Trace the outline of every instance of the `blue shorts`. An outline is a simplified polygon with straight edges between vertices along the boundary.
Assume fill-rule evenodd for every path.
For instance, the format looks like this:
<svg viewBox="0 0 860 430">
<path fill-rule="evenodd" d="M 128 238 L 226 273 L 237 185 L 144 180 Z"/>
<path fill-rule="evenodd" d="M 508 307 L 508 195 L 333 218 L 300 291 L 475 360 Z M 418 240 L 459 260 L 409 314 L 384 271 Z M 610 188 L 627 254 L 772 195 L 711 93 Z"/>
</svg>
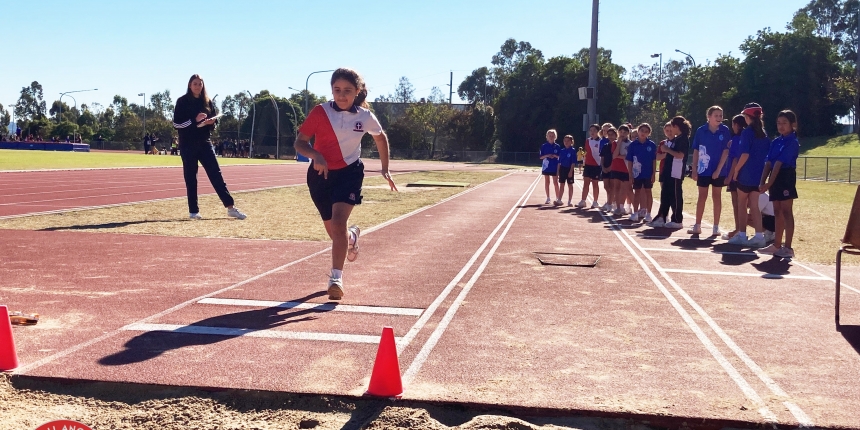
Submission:
<svg viewBox="0 0 860 430">
<path fill-rule="evenodd" d="M 362 197 L 361 193 L 364 175 L 364 165 L 360 159 L 344 168 L 335 170 L 329 170 L 327 180 L 313 168 L 313 162 L 310 163 L 307 174 L 307 182 L 311 197 L 323 221 L 332 220 L 333 204 L 341 202 L 353 205 L 361 204 Z"/>
</svg>

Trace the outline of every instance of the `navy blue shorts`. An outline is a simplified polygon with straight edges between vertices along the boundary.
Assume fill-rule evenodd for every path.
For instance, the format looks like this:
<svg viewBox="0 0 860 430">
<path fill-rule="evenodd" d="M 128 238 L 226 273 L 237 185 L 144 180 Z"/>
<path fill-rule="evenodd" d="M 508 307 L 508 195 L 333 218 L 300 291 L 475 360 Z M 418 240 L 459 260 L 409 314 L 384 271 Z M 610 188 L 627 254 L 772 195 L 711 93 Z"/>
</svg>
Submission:
<svg viewBox="0 0 860 430">
<path fill-rule="evenodd" d="M 634 177 L 633 182 L 633 188 L 634 190 L 645 189 L 652 189 L 653 187 L 653 182 L 649 179 L 651 178 L 645 179 L 635 179 Z"/>
<path fill-rule="evenodd" d="M 573 176 L 569 176 L 573 169 L 573 166 L 567 166 L 559 165 L 559 182 L 562 183 L 573 184 L 574 180 Z"/>
<path fill-rule="evenodd" d="M 782 167 L 779 172 L 773 184 L 770 188 L 769 197 L 769 201 L 782 201 L 786 200 L 797 199 L 798 195 L 796 187 L 796 170 L 793 168 Z"/>
<path fill-rule="evenodd" d="M 630 177 L 629 172 L 624 172 L 612 170 L 609 174 L 609 178 L 612 179 L 618 180 L 623 182 L 627 182 L 630 181 Z"/>
<path fill-rule="evenodd" d="M 594 180 L 600 180 L 601 176 L 601 167 L 589 165 L 584 165 L 583 177 Z"/>
<path fill-rule="evenodd" d="M 333 204 L 341 202 L 353 205 L 361 204 L 362 197 L 361 193 L 364 175 L 364 165 L 360 159 L 344 168 L 329 171 L 327 180 L 313 168 L 313 162 L 310 163 L 307 174 L 307 182 L 311 197 L 323 221 L 331 220 L 333 213 Z"/>
<path fill-rule="evenodd" d="M 721 176 L 715 179 L 710 175 L 704 176 L 706 175 L 699 175 L 697 181 L 697 187 L 707 187 L 711 186 L 715 188 L 720 188 L 725 186 L 725 182 L 726 178 Z"/>
</svg>

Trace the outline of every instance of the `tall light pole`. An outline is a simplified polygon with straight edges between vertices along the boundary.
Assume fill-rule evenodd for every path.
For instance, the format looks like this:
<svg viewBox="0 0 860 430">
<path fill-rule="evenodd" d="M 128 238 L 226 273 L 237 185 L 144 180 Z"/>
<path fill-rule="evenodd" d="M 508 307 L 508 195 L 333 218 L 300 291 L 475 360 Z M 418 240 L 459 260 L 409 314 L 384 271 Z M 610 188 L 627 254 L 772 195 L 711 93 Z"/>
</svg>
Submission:
<svg viewBox="0 0 860 430">
<path fill-rule="evenodd" d="M 99 89 L 88 89 L 84 90 L 80 90 L 70 91 L 60 93 L 59 106 L 60 104 L 60 110 L 58 118 L 58 124 L 61 120 L 62 112 L 62 98 L 67 94 L 81 92 L 96 91 Z"/>
<path fill-rule="evenodd" d="M 139 93 L 138 96 L 142 96 L 143 98 L 143 131 L 144 137 L 146 134 L 146 125 L 145 118 L 146 100 L 145 93 Z"/>
<path fill-rule="evenodd" d="M 696 63 L 693 57 L 689 54 L 684 52 L 677 49 L 674 51 L 682 54 L 688 57 L 692 61 L 694 69 L 696 67 Z"/>
<path fill-rule="evenodd" d="M 251 132 L 249 142 L 249 156 L 252 156 L 253 152 L 253 137 L 256 113 L 255 101 L 250 91 L 246 90 L 248 94 L 251 101 L 253 111 L 252 122 Z"/>
<path fill-rule="evenodd" d="M 584 125 L 586 129 L 593 123 L 598 121 L 596 112 L 597 98 L 597 90 L 598 78 L 597 74 L 598 36 L 599 0 L 593 0 L 592 11 L 591 36 L 591 40 L 589 56 L 589 70 L 588 87 L 593 88 L 593 96 L 587 99 L 587 115 L 588 119 Z"/>
<path fill-rule="evenodd" d="M 314 74 L 335 71 L 333 70 L 323 70 L 321 71 L 316 71 L 309 74 L 306 80 L 306 86 L 304 95 L 305 101 L 304 112 L 305 110 L 305 115 L 308 115 L 308 94 L 309 96 L 308 90 L 308 86 L 309 78 Z"/>
<path fill-rule="evenodd" d="M 279 122 L 279 109 L 275 100 L 273 96 L 269 94 L 270 100 L 271 98 L 272 103 L 276 110 L 276 160 L 279 160 L 279 135 L 280 131 Z"/>
<path fill-rule="evenodd" d="M 651 58 L 655 58 L 659 57 L 660 59 L 659 73 L 658 82 L 658 102 L 662 102 L 661 92 L 662 90 L 662 53 L 658 53 L 660 54 L 653 54 L 652 53 Z"/>
</svg>

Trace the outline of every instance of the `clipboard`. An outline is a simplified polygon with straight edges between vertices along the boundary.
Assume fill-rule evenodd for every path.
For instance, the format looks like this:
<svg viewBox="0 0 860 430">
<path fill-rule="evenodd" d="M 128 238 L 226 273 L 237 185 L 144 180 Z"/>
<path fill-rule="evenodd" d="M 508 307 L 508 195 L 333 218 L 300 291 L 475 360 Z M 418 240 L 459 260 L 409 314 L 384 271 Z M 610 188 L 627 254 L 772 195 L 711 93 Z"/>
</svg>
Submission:
<svg viewBox="0 0 860 430">
<path fill-rule="evenodd" d="M 223 113 L 219 113 L 213 117 L 209 117 L 205 120 L 214 119 L 212 118 L 217 119 L 223 116 Z M 203 122 L 202 122 L 197 125 L 198 128 L 205 126 Z"/>
</svg>

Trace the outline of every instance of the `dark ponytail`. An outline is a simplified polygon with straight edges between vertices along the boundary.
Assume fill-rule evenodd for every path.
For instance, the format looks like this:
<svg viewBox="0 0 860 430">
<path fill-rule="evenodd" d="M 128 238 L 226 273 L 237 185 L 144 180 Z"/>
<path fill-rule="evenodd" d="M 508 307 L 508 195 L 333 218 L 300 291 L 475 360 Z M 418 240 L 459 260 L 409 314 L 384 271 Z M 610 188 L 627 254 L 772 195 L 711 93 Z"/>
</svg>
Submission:
<svg viewBox="0 0 860 430">
<path fill-rule="evenodd" d="M 365 108 L 370 108 L 366 101 L 368 93 L 365 82 L 359 74 L 355 70 L 347 68 L 338 68 L 332 75 L 330 84 L 333 85 L 338 80 L 342 79 L 347 81 L 354 85 L 357 90 L 357 95 L 353 103 L 354 106 L 359 106 Z"/>
<path fill-rule="evenodd" d="M 681 134 L 689 138 L 691 134 L 691 125 L 685 117 L 681 116 L 675 116 L 670 122 L 670 124 L 679 128 Z"/>
</svg>

